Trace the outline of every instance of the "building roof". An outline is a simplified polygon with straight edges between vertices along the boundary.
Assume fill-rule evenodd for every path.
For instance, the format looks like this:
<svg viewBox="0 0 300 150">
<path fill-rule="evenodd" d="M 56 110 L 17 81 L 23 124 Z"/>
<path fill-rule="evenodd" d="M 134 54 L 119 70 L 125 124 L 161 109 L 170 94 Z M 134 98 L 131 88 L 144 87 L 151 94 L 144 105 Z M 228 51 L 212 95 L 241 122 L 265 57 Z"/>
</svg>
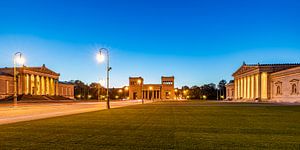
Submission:
<svg viewBox="0 0 300 150">
<path fill-rule="evenodd" d="M 300 66 L 300 63 L 291 63 L 273 64 L 259 64 L 261 63 L 255 64 L 246 64 L 244 61 L 242 65 L 237 71 L 236 71 L 231 75 L 234 76 L 248 72 L 254 71 L 261 72 L 267 72 L 272 73 L 280 71 L 291 68 Z"/>
<path fill-rule="evenodd" d="M 0 75 L 13 77 L 13 75 L 9 74 L 10 73 L 0 72 Z"/>
<path fill-rule="evenodd" d="M 53 71 L 46 67 L 44 63 L 41 67 L 29 67 L 25 66 L 21 67 L 16 67 L 18 71 L 22 70 L 25 71 L 23 70 L 28 70 L 30 71 L 43 73 L 52 75 L 56 76 L 60 76 L 60 74 Z M 6 70 L 12 70 L 15 68 L 11 67 L 6 67 L 4 68 L 0 68 L 0 73 L 2 69 L 3 70 L 2 72 Z"/>
</svg>

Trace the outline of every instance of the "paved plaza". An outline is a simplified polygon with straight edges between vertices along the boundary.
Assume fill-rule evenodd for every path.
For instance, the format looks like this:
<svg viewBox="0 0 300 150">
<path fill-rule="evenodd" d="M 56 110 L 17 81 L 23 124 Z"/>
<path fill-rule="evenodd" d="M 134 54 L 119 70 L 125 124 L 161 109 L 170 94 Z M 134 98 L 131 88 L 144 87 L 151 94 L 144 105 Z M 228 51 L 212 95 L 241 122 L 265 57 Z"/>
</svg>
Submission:
<svg viewBox="0 0 300 150">
<path fill-rule="evenodd" d="M 102 110 L 106 109 L 106 102 L 60 102 L 52 103 L 47 102 L 43 103 L 20 103 L 16 106 L 12 106 L 12 104 L 0 104 L 0 125 L 3 124 L 13 123 L 22 121 L 26 121 L 40 119 L 60 116 L 90 112 L 95 111 Z M 127 101 L 115 101 L 111 102 L 111 108 L 115 108 L 128 106 L 133 105 L 142 104 L 141 100 L 129 100 Z M 152 101 L 145 101 L 145 103 L 149 103 Z"/>
</svg>

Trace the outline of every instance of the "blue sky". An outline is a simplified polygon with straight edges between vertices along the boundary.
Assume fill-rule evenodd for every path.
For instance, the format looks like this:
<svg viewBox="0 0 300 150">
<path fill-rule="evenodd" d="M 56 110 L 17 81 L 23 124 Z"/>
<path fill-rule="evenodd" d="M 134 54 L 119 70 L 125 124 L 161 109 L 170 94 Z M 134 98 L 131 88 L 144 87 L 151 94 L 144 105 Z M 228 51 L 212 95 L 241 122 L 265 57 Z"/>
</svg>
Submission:
<svg viewBox="0 0 300 150">
<path fill-rule="evenodd" d="M 61 80 L 78 79 L 89 83 L 105 78 L 105 64 L 97 64 L 95 57 L 98 48 L 105 47 L 110 48 L 112 69 L 111 76 L 111 86 L 116 87 L 127 85 L 129 76 L 143 76 L 146 83 L 159 83 L 161 75 L 174 75 L 176 79 L 176 86 L 188 85 L 190 86 L 213 82 L 216 83 L 223 78 L 227 80 L 232 79 L 231 75 L 243 62 L 250 63 L 279 63 L 300 62 L 300 1 L 292 0 L 253 0 L 203 1 L 199 0 L 171 1 L 154 0 L 148 1 L 128 0 L 124 1 L 108 0 L 76 0 L 70 1 L 46 0 L 42 1 L 32 0 L 1 0 L 0 5 L 0 67 L 12 66 L 12 54 L 17 51 L 23 52 L 26 58 L 26 66 L 40 66 L 44 64 L 55 71 L 61 73 Z"/>
</svg>

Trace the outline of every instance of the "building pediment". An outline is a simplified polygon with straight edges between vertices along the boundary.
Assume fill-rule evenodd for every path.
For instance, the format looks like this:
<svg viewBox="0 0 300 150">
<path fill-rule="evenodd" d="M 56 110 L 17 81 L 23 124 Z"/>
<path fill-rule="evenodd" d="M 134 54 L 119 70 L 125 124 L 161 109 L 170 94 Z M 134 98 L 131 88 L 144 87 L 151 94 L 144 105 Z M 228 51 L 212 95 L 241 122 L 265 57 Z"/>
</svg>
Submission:
<svg viewBox="0 0 300 150">
<path fill-rule="evenodd" d="M 24 67 L 24 70 L 35 72 L 46 74 L 52 75 L 55 76 L 60 76 L 60 74 L 55 72 L 48 68 L 44 65 L 41 67 Z"/>
<path fill-rule="evenodd" d="M 257 67 L 255 66 L 248 66 L 244 64 L 237 70 L 237 71 L 233 73 L 233 76 L 235 76 L 243 74 L 257 69 Z"/>
</svg>

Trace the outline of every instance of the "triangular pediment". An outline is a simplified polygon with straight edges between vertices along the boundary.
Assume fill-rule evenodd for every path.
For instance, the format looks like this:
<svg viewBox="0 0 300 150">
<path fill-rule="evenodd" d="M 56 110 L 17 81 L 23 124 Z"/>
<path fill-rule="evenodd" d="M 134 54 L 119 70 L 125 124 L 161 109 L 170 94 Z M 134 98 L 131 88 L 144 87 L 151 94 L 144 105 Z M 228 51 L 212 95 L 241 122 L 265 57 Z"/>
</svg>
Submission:
<svg viewBox="0 0 300 150">
<path fill-rule="evenodd" d="M 244 73 L 252 71 L 258 68 L 256 67 L 258 66 L 248 66 L 243 64 L 237 71 L 233 73 L 233 76 L 239 75 Z"/>
<path fill-rule="evenodd" d="M 31 71 L 43 73 L 52 75 L 59 76 L 60 74 L 55 72 L 48 68 L 44 66 L 40 67 L 30 67 L 26 68 L 26 69 Z"/>
</svg>

